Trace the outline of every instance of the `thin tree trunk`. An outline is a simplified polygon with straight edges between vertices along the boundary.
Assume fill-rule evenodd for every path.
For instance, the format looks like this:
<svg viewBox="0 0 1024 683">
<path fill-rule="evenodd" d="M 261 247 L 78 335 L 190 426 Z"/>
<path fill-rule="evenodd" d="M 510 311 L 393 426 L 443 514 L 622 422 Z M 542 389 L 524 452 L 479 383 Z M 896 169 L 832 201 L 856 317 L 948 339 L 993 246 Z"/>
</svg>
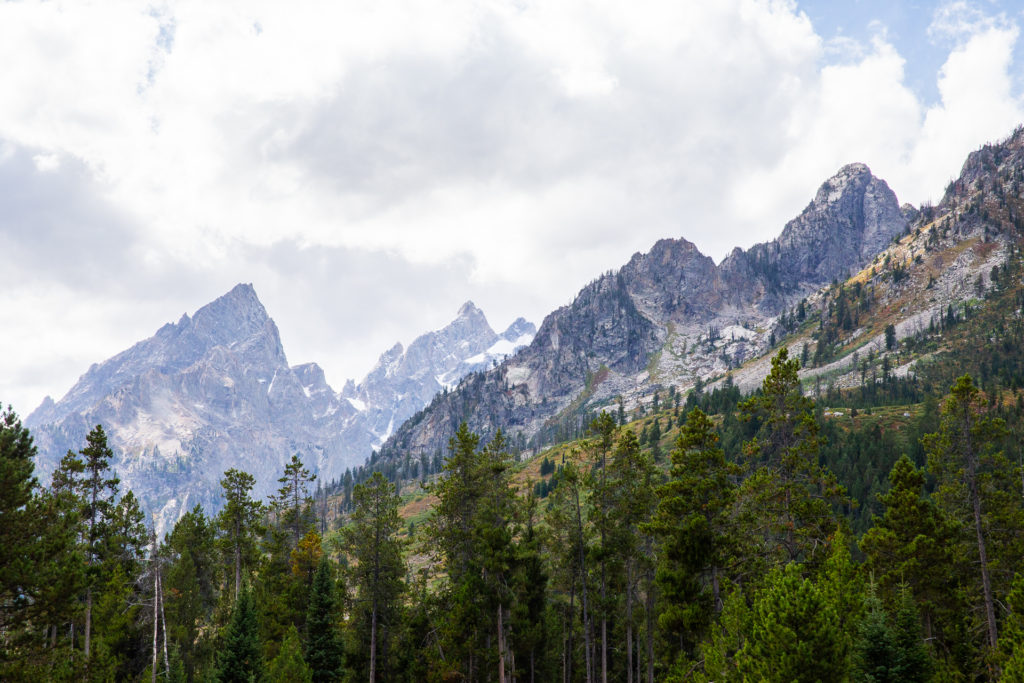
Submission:
<svg viewBox="0 0 1024 683">
<path fill-rule="evenodd" d="M 509 629 L 509 633 L 505 640 L 505 649 L 508 654 L 509 668 L 509 679 L 511 683 L 516 683 L 517 679 L 516 673 L 515 650 L 514 644 L 512 641 L 512 628 L 510 624 Z"/>
<path fill-rule="evenodd" d="M 159 584 L 155 572 L 154 575 L 153 621 L 152 653 L 151 666 L 151 679 L 152 683 L 156 683 L 157 676 L 158 646 L 158 634 L 159 620 L 158 616 L 159 602 Z M 154 558 L 154 566 L 155 564 L 155 556 Z"/>
<path fill-rule="evenodd" d="M 626 632 L 627 654 L 627 683 L 633 683 L 633 649 L 632 645 L 633 629 L 632 603 L 633 569 L 632 562 L 628 562 L 627 567 L 626 606 Z"/>
<path fill-rule="evenodd" d="M 607 683 L 607 620 L 604 614 L 604 605 L 602 608 L 601 639 L 602 641 L 601 650 L 602 683 Z M 602 602 L 604 602 L 604 596 L 602 596 Z"/>
<path fill-rule="evenodd" d="M 721 613 L 722 607 L 720 596 L 720 588 L 717 565 L 712 564 L 711 570 L 714 607 L 716 614 Z"/>
<path fill-rule="evenodd" d="M 641 671 L 642 658 L 641 654 L 642 650 L 640 640 L 640 631 L 638 628 L 635 632 L 635 650 L 636 654 L 635 661 L 635 680 L 638 681 L 642 680 Z"/>
<path fill-rule="evenodd" d="M 982 526 L 981 503 L 977 488 L 977 483 L 971 472 L 970 491 L 981 569 L 983 593 L 989 642 L 990 648 L 994 651 L 997 646 L 997 627 L 994 609 L 994 602 L 988 565 L 986 548 Z"/>
<path fill-rule="evenodd" d="M 164 597 L 162 583 L 162 577 L 158 567 L 157 575 L 159 590 L 159 598 L 161 622 L 161 626 L 163 633 L 163 651 L 165 670 L 170 673 L 168 650 L 167 645 L 167 634 L 166 619 L 164 609 Z"/>
<path fill-rule="evenodd" d="M 577 520 L 579 566 L 582 586 L 583 616 L 582 620 L 584 629 L 585 645 L 586 677 L 587 683 L 592 683 L 593 679 L 592 650 L 592 644 L 588 600 L 584 550 L 583 545 L 583 529 L 578 489 L 575 493 Z"/>
<path fill-rule="evenodd" d="M 377 609 L 376 600 L 374 600 L 371 619 L 371 633 L 370 656 L 370 662 L 369 679 L 370 683 L 375 683 L 376 679 L 376 647 L 377 625 Z"/>
<path fill-rule="evenodd" d="M 653 569 L 649 566 L 646 572 L 646 611 L 647 629 L 646 638 L 647 660 L 647 675 L 648 683 L 654 683 L 654 650 L 653 646 L 654 616 L 654 582 Z M 645 543 L 648 556 L 649 558 L 651 554 L 650 539 Z"/>
<path fill-rule="evenodd" d="M 235 582 L 235 601 L 237 602 L 239 596 L 240 586 L 240 573 L 241 556 L 239 543 L 237 539 L 234 550 L 235 558 L 234 576 Z"/>
<path fill-rule="evenodd" d="M 574 600 L 575 596 L 575 572 L 573 572 L 570 584 L 570 599 L 568 615 L 568 619 L 563 619 L 563 630 L 565 627 L 565 623 L 568 622 L 568 633 L 567 637 L 568 647 L 563 650 L 563 675 L 564 683 L 570 683 L 572 676 L 573 633 L 574 629 L 573 623 L 575 612 Z M 563 637 L 563 644 L 567 640 Z"/>
<path fill-rule="evenodd" d="M 503 629 L 503 612 L 501 604 L 499 602 L 497 614 L 497 631 L 498 661 L 498 683 L 506 683 L 505 674 L 505 647 Z"/>
<path fill-rule="evenodd" d="M 649 568 L 647 571 L 647 683 L 654 683 L 654 579 Z"/>
<path fill-rule="evenodd" d="M 86 588 L 85 630 L 84 641 L 84 652 L 87 663 L 90 657 L 91 633 L 91 621 L 92 599 L 91 585 Z"/>
</svg>

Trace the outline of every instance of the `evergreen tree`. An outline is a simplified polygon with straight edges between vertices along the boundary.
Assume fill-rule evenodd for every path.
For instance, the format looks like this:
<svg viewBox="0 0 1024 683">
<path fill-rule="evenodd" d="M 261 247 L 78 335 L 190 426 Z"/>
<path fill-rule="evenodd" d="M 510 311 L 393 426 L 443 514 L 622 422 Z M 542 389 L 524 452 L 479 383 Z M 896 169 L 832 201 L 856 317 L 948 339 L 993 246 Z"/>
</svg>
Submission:
<svg viewBox="0 0 1024 683">
<path fill-rule="evenodd" d="M 314 580 L 309 599 L 308 615 L 306 620 L 307 630 L 306 661 L 311 670 L 313 683 L 326 683 L 340 680 L 342 674 L 343 654 L 343 643 L 338 631 L 339 614 L 330 560 L 322 555 Z"/>
<path fill-rule="evenodd" d="M 900 603 L 892 626 L 873 584 L 865 600 L 866 613 L 859 627 L 853 650 L 854 680 L 866 683 L 923 683 L 931 679 L 932 667 L 930 658 L 921 635 L 921 628 L 916 603 L 906 589 L 902 590 Z"/>
<path fill-rule="evenodd" d="M 268 666 L 266 679 L 268 683 L 312 683 L 312 671 L 303 659 L 301 642 L 296 628 L 292 625 L 287 632 L 278 655 Z"/>
<path fill-rule="evenodd" d="M 846 659 L 845 642 L 838 630 L 838 616 L 821 591 L 808 579 L 800 577 L 801 565 L 790 563 L 781 569 L 775 568 L 768 577 L 766 586 L 755 596 L 749 635 L 742 649 L 736 656 L 737 668 L 745 680 L 761 680 L 807 682 L 840 681 L 846 673 Z"/>
<path fill-rule="evenodd" d="M 893 631 L 900 662 L 900 676 L 903 683 L 924 683 L 931 680 L 934 668 L 931 656 L 922 637 L 922 629 L 920 615 L 917 604 L 905 583 L 901 587 L 899 604 L 894 618 Z"/>
<path fill-rule="evenodd" d="M 316 480 L 316 475 L 309 472 L 303 465 L 297 453 L 293 454 L 290 461 L 286 464 L 283 476 L 278 480 L 281 485 L 272 504 L 272 511 L 277 515 L 279 525 L 288 530 L 292 550 L 296 547 L 300 538 L 309 530 L 315 520 L 311 497 L 309 493 L 309 484 Z"/>
<path fill-rule="evenodd" d="M 231 619 L 226 631 L 216 676 L 217 683 L 249 683 L 262 680 L 263 670 L 262 650 L 259 638 L 259 617 L 250 590 L 245 586 L 239 593 L 232 610 Z"/>
<path fill-rule="evenodd" d="M 857 639 L 854 645 L 853 659 L 855 667 L 853 679 L 859 683 L 898 683 L 902 680 L 902 668 L 894 633 L 888 623 L 887 616 L 873 586 L 866 601 L 867 613 L 860 625 Z"/>
<path fill-rule="evenodd" d="M 998 642 L 995 596 L 998 587 L 993 585 L 993 566 L 1001 559 L 1019 558 L 1019 553 L 1005 553 L 1012 545 L 1005 535 L 1009 530 L 1021 528 L 1019 499 L 1013 492 L 1012 467 L 997 448 L 1006 431 L 1003 419 L 991 417 L 984 411 L 987 403 L 967 374 L 956 381 L 943 407 L 939 431 L 922 439 L 928 455 L 929 468 L 938 480 L 937 500 L 950 515 L 959 520 L 970 533 L 964 540 L 973 550 L 980 586 L 980 598 L 988 648 L 995 650 Z"/>
<path fill-rule="evenodd" d="M 712 627 L 709 637 L 702 642 L 700 649 L 703 671 L 698 671 L 696 678 L 703 683 L 718 681 L 735 681 L 742 680 L 737 667 L 737 659 L 744 647 L 751 630 L 752 616 L 751 611 L 741 590 L 734 588 L 726 594 L 721 612 L 717 621 Z M 679 683 L 690 678 L 686 675 L 675 675 L 670 680 L 674 683 Z"/>
<path fill-rule="evenodd" d="M 540 535 L 536 530 L 537 500 L 532 491 L 528 494 L 524 508 L 525 522 L 521 542 L 516 546 L 515 571 L 512 582 L 514 598 L 511 605 L 512 630 L 516 637 L 513 642 L 517 664 L 516 679 L 533 682 L 552 678 L 554 673 L 549 666 L 548 655 L 550 651 L 548 620 L 549 579 Z"/>
<path fill-rule="evenodd" d="M 585 499 L 588 493 L 584 485 L 584 478 L 574 462 L 568 461 L 560 471 L 559 483 L 550 497 L 546 546 L 552 549 L 554 589 L 561 595 L 558 605 L 562 630 L 561 637 L 561 663 L 564 680 L 576 680 L 576 672 L 581 664 L 585 667 L 586 680 L 593 681 L 593 615 L 591 577 L 588 570 L 592 557 L 592 526 L 589 522 Z M 582 653 L 578 652 L 582 640 Z"/>
<path fill-rule="evenodd" d="M 25 609 L 37 599 L 40 587 L 36 580 L 38 555 L 36 517 L 38 512 L 32 498 L 38 483 L 33 475 L 36 450 L 28 430 L 24 428 L 12 409 L 0 410 L 0 632 L 7 632 L 18 627 L 27 614 Z"/>
<path fill-rule="evenodd" d="M 223 492 L 225 504 L 216 520 L 217 526 L 221 533 L 218 544 L 228 561 L 229 575 L 233 577 L 234 595 L 237 601 L 240 592 L 243 565 L 251 565 L 257 558 L 256 536 L 262 531 L 263 504 L 251 498 L 250 493 L 255 483 L 254 477 L 250 474 L 234 469 L 228 469 L 220 482 Z"/>
<path fill-rule="evenodd" d="M 889 475 L 889 490 L 877 498 L 886 507 L 882 516 L 873 518 L 874 525 L 861 538 L 860 547 L 866 556 L 865 568 L 878 580 L 878 590 L 891 604 L 895 603 L 904 581 L 909 587 L 909 592 L 918 602 L 924 618 L 926 635 L 946 643 L 948 636 L 942 634 L 941 621 L 965 608 L 958 600 L 956 561 L 954 550 L 955 527 L 935 504 L 924 495 L 925 475 L 904 455 L 894 465 Z M 945 567 L 946 571 L 936 571 L 936 567 Z"/>
<path fill-rule="evenodd" d="M 213 626 L 213 615 L 217 594 L 217 567 L 214 526 L 198 505 L 180 518 L 168 537 L 164 552 L 171 560 L 165 574 L 164 583 L 166 588 L 165 609 L 168 622 L 169 639 L 179 645 L 179 657 L 185 677 L 190 683 L 197 679 L 197 673 L 207 668 L 213 660 L 212 640 L 209 636 Z"/>
<path fill-rule="evenodd" d="M 681 430 L 671 456 L 672 464 L 668 481 L 658 489 L 658 508 L 652 527 L 661 542 L 657 576 L 661 607 L 658 623 L 663 634 L 676 650 L 691 654 L 706 633 L 714 614 L 721 609 L 721 587 L 722 573 L 734 535 L 730 514 L 738 468 L 726 460 L 712 422 L 699 408 L 693 408 Z"/>
<path fill-rule="evenodd" d="M 86 582 L 84 644 L 85 660 L 89 661 L 91 654 L 92 628 L 92 613 L 95 589 L 102 579 L 101 564 L 104 558 L 101 553 L 107 523 L 112 514 L 119 481 L 117 477 L 107 475 L 113 454 L 107 443 L 106 435 L 101 425 L 97 425 L 86 437 L 86 446 L 80 452 L 82 462 L 81 477 L 75 484 L 83 500 L 82 519 L 84 523 L 84 545 L 86 564 Z"/>
<path fill-rule="evenodd" d="M 398 511 L 400 500 L 393 485 L 379 472 L 375 472 L 365 484 L 356 485 L 353 491 L 354 507 L 349 524 L 344 531 L 346 549 L 354 564 L 351 574 L 356 592 L 355 613 L 353 617 L 353 632 L 347 660 L 349 669 L 358 671 L 357 680 L 388 680 L 387 656 L 392 632 L 399 617 L 399 599 L 404 587 L 405 565 L 402 556 L 402 547 L 397 535 L 402 526 Z"/>
<path fill-rule="evenodd" d="M 654 675 L 655 597 L 655 567 L 654 542 L 650 526 L 657 504 L 655 485 L 657 474 L 651 455 L 641 449 L 632 431 L 627 429 L 620 433 L 613 454 L 606 484 L 610 489 L 612 521 L 608 542 L 611 560 L 613 584 L 619 594 L 612 605 L 615 621 L 624 625 L 622 636 L 626 646 L 626 658 L 627 680 L 631 679 L 634 668 L 643 660 L 646 664 L 648 680 Z M 641 653 L 638 636 L 643 632 L 645 647 Z M 634 651 L 634 639 L 638 643 Z"/>
<path fill-rule="evenodd" d="M 819 549 L 828 547 L 828 539 L 836 528 L 833 507 L 848 504 L 844 489 L 836 481 L 835 476 L 818 464 L 820 441 L 818 425 L 813 413 L 813 402 L 803 395 L 798 375 L 799 361 L 788 358 L 788 349 L 784 347 L 771 360 L 771 370 L 763 382 L 761 391 L 739 405 L 745 419 L 759 422 L 759 435 L 743 446 L 753 465 L 761 464 L 744 482 L 738 494 L 741 514 L 752 532 L 748 544 L 753 552 L 751 571 L 756 572 L 759 564 L 776 565 L 794 561 L 820 562 Z"/>
<path fill-rule="evenodd" d="M 836 630 L 834 637 L 841 651 L 845 653 L 846 659 L 838 663 L 843 670 L 849 670 L 851 666 L 849 655 L 865 609 L 866 588 L 863 576 L 852 559 L 850 539 L 840 526 L 830 540 L 828 556 L 819 570 L 817 578 L 817 586 L 830 608 L 836 616 Z"/>
<path fill-rule="evenodd" d="M 451 441 L 451 455 L 445 465 L 442 477 L 432 489 L 439 499 L 428 532 L 447 571 L 447 584 L 444 589 L 448 607 L 445 614 L 444 635 L 446 657 L 468 681 L 479 680 L 489 667 L 504 679 L 511 650 L 507 646 L 511 579 L 515 554 L 513 543 L 516 499 L 509 482 L 511 458 L 500 430 L 488 446 L 478 451 L 479 437 L 462 424 Z"/>
</svg>

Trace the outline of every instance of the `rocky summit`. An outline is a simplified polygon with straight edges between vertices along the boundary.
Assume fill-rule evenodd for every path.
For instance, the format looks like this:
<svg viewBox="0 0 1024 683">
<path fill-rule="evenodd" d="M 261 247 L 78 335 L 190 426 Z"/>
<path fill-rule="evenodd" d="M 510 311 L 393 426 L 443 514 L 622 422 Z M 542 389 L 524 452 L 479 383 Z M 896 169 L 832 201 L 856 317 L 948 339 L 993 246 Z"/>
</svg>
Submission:
<svg viewBox="0 0 1024 683">
<path fill-rule="evenodd" d="M 520 317 L 499 335 L 489 325 L 482 311 L 469 301 L 460 308 L 455 319 L 447 327 L 421 335 L 406 348 L 398 343 L 382 355 L 375 366 L 360 383 L 348 382 L 340 393 L 358 412 L 345 426 L 344 457 L 346 461 L 362 463 L 372 450 L 379 447 L 400 425 L 430 402 L 438 393 L 451 388 L 466 374 L 487 369 L 531 341 L 537 327 Z"/>
<path fill-rule="evenodd" d="M 250 284 L 241 284 L 195 313 L 160 328 L 152 337 L 99 364 L 94 364 L 57 403 L 48 397 L 26 420 L 39 448 L 38 470 L 47 479 L 65 451 L 80 449 L 90 428 L 102 423 L 115 451 L 117 474 L 163 528 L 197 503 L 212 511 L 221 505 L 219 480 L 226 469 L 239 468 L 256 476 L 256 496 L 272 494 L 286 462 L 297 452 L 307 466 L 328 481 L 364 461 L 373 447 L 389 435 L 389 429 L 423 406 L 443 387 L 453 385 L 464 373 L 489 366 L 532 338 L 533 326 L 520 319 L 500 336 L 490 329 L 482 312 L 471 303 L 465 304 L 454 321 L 441 330 L 421 336 L 404 351 L 400 345 L 385 353 L 377 367 L 358 385 L 351 381 L 339 395 L 327 383 L 322 369 L 314 363 L 289 366 L 277 328 Z"/>
</svg>

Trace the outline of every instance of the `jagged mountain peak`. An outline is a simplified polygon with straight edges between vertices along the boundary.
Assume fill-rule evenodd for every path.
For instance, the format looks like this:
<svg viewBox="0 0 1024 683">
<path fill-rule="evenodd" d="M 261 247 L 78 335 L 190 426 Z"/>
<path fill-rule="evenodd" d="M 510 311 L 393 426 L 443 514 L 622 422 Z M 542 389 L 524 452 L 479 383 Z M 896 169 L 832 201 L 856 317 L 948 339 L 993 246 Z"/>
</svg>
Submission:
<svg viewBox="0 0 1024 683">
<path fill-rule="evenodd" d="M 499 336 L 503 339 L 510 342 L 515 342 L 520 339 L 527 336 L 531 337 L 536 334 L 536 326 L 522 317 L 519 317 L 508 326 Z"/>
<path fill-rule="evenodd" d="M 238 284 L 227 293 L 199 309 L 190 320 L 197 333 L 207 336 L 218 343 L 229 343 L 242 340 L 260 332 L 270 320 L 269 316 L 251 284 Z M 183 321 L 188 317 L 184 316 Z"/>
<path fill-rule="evenodd" d="M 480 316 L 484 316 L 483 312 L 477 307 L 473 301 L 468 300 L 458 309 L 457 318 L 474 318 Z"/>
</svg>

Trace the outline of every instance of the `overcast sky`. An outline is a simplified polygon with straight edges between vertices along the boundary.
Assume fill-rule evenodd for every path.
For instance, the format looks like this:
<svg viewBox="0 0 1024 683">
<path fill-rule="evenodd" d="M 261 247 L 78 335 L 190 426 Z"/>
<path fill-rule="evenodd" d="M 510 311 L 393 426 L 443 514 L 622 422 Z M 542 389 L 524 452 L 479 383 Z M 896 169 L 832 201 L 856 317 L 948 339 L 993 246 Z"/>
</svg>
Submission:
<svg viewBox="0 0 1024 683">
<path fill-rule="evenodd" d="M 1024 15 L 1017 0 L 963 2 L 680 0 L 668 1 L 400 0 L 181 2 L 0 1 L 0 398 L 26 417 L 47 394 L 60 398 L 85 370 L 243 282 L 251 282 L 279 328 L 291 363 L 318 361 L 335 387 L 365 374 L 386 347 L 447 323 L 467 298 L 477 302 L 498 332 L 520 314 L 537 323 L 589 281 L 664 237 L 686 237 L 718 261 L 732 248 L 770 239 L 808 203 L 818 185 L 845 163 L 863 161 L 905 202 L 936 201 L 971 149 L 1006 136 L 1024 120 Z"/>
</svg>

